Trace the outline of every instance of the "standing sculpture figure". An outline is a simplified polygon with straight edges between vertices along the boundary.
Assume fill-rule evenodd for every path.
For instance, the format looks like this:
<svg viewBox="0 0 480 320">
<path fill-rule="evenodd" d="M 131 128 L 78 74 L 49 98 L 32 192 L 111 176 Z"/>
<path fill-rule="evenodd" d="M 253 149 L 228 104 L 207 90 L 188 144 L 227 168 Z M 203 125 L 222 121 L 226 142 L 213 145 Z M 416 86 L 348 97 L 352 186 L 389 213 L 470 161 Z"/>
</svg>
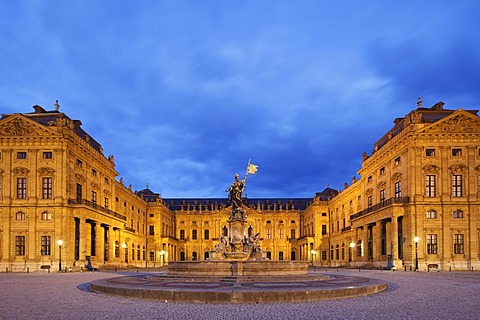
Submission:
<svg viewBox="0 0 480 320">
<path fill-rule="evenodd" d="M 243 189 L 244 191 L 245 185 L 245 180 L 239 180 L 239 176 L 237 173 L 235 176 L 235 180 L 232 184 L 227 191 L 229 194 L 228 198 L 229 202 L 232 206 L 232 210 L 241 209 L 242 205 Z"/>
</svg>

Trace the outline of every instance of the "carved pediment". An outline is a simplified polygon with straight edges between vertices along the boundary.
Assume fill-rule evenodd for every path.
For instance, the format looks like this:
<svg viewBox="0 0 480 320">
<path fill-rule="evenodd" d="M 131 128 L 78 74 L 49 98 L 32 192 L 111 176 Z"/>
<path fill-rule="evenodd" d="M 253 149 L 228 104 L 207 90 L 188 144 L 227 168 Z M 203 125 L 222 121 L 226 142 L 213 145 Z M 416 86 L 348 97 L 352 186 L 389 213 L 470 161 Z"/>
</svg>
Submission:
<svg viewBox="0 0 480 320">
<path fill-rule="evenodd" d="M 457 165 L 452 165 L 449 169 L 452 173 L 457 174 L 463 174 L 467 173 L 468 169 L 469 168 L 464 165 L 460 164 L 455 164 Z"/>
<path fill-rule="evenodd" d="M 0 124 L 0 135 L 5 136 L 19 136 L 38 135 L 53 134 L 50 130 L 45 128 L 41 125 L 23 117 L 19 115 L 15 116 L 8 117 L 3 123 Z"/>
<path fill-rule="evenodd" d="M 422 169 L 425 173 L 430 174 L 435 174 L 439 173 L 440 169 L 440 168 L 434 165 L 427 165 L 422 168 Z"/>
<path fill-rule="evenodd" d="M 377 188 L 380 189 L 384 189 L 386 187 L 386 183 L 387 182 L 383 181 L 381 183 L 380 181 L 377 185 Z"/>
<path fill-rule="evenodd" d="M 86 181 L 85 177 L 83 175 L 79 174 L 75 174 L 76 179 L 80 182 L 82 182 L 82 183 Z"/>
<path fill-rule="evenodd" d="M 391 180 L 394 182 L 401 180 L 402 176 L 402 174 L 398 172 L 394 173 L 391 177 Z"/>
<path fill-rule="evenodd" d="M 106 189 L 105 188 L 104 193 L 106 196 L 110 196 L 111 194 L 112 193 L 108 190 Z"/>
<path fill-rule="evenodd" d="M 374 189 L 370 188 L 368 189 L 367 189 L 365 193 L 366 193 L 367 196 L 369 196 L 373 194 L 373 190 Z"/>
<path fill-rule="evenodd" d="M 53 168 L 47 167 L 42 167 L 38 169 L 37 172 L 41 175 L 45 176 L 46 175 L 52 175 L 56 172 L 55 171 Z"/>
<path fill-rule="evenodd" d="M 463 113 L 459 113 L 445 119 L 432 124 L 423 130 L 423 132 L 428 133 L 469 133 L 480 132 L 480 119 L 476 119 L 473 115 Z"/>
<path fill-rule="evenodd" d="M 97 183 L 93 182 L 92 181 L 91 185 L 93 189 L 98 189 L 96 190 L 100 189 L 99 185 Z"/>
<path fill-rule="evenodd" d="M 27 175 L 29 173 L 29 169 L 28 169 L 24 167 L 14 167 L 16 168 L 12 169 L 12 173 L 15 175 Z"/>
</svg>

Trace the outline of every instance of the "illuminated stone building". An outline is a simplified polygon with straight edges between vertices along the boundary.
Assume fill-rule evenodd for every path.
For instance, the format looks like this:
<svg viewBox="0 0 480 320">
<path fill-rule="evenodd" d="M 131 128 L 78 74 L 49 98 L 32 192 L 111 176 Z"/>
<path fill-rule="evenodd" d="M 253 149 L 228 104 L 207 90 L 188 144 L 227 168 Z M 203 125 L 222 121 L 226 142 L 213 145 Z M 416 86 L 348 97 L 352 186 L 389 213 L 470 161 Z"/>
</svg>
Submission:
<svg viewBox="0 0 480 320">
<path fill-rule="evenodd" d="M 479 269 L 480 207 L 480 120 L 476 110 L 446 110 L 441 102 L 430 108 L 423 108 L 420 100 L 417 108 L 402 118 L 395 119 L 393 128 L 376 142 L 372 154 L 363 153 L 362 166 L 350 184 L 345 183 L 343 190 L 326 189 L 312 198 L 296 199 L 244 199 L 249 233 L 260 233 L 262 249 L 270 260 L 305 260 L 321 266 L 375 266 L 425 270 L 429 268 L 462 270 Z M 228 214 L 227 199 L 163 199 L 148 188 L 137 192 L 126 186 L 116 170 L 113 156 L 104 157 L 100 144 L 83 130 L 80 121 L 71 119 L 56 105 L 55 111 L 48 111 L 37 105 L 32 113 L 2 115 L 0 122 L 0 270 L 19 271 L 66 268 L 97 268 L 161 266 L 173 260 L 204 260 L 209 258 L 221 234 L 228 235 Z"/>
</svg>

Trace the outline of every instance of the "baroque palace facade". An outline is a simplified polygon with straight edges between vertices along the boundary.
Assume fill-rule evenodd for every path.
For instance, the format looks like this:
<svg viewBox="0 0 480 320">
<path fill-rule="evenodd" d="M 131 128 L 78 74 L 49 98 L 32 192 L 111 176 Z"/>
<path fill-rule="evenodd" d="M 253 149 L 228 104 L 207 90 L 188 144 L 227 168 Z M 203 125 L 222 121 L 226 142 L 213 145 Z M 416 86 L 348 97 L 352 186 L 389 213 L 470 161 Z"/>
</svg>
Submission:
<svg viewBox="0 0 480 320">
<path fill-rule="evenodd" d="M 326 189 L 312 198 L 296 199 L 244 199 L 250 233 L 260 233 L 261 246 L 267 258 L 275 260 L 305 260 L 321 266 L 375 266 L 425 270 L 430 267 L 446 270 L 480 270 L 480 120 L 476 110 L 446 110 L 440 102 L 430 108 L 423 108 L 419 99 L 418 107 L 402 118 L 395 119 L 393 128 L 377 141 L 371 154 L 363 153 L 362 166 L 350 185 L 345 183 L 343 190 Z M 80 121 L 71 119 L 56 106 L 52 112 L 35 105 L 32 113 L 4 114 L 0 121 L 0 271 L 34 271 L 48 269 L 65 269 L 161 266 L 173 260 L 204 260 L 209 258 L 221 234 L 228 235 L 227 220 L 229 213 L 227 199 L 164 199 L 147 188 L 136 192 L 126 186 L 116 170 L 113 156 L 105 157 L 100 144 L 83 130 Z"/>
</svg>

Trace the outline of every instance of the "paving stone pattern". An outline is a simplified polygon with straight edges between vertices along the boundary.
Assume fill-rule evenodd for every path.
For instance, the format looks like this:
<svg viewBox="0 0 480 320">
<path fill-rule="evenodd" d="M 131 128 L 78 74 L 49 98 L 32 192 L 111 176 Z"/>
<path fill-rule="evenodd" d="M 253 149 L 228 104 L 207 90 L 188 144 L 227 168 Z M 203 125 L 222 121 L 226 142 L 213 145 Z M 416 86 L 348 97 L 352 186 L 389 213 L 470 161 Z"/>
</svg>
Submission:
<svg viewBox="0 0 480 320">
<path fill-rule="evenodd" d="M 393 272 L 340 270 L 337 274 L 343 274 L 374 278 L 386 281 L 390 285 L 387 290 L 377 294 L 355 298 L 304 303 L 242 304 L 229 305 L 221 304 L 197 304 L 160 302 L 93 293 L 88 290 L 88 282 L 105 278 L 115 277 L 120 274 L 99 272 L 89 273 L 68 273 L 64 274 L 46 273 L 12 274 L 0 273 L 0 319 L 419 319 L 480 319 L 480 272 L 474 272 Z"/>
</svg>

